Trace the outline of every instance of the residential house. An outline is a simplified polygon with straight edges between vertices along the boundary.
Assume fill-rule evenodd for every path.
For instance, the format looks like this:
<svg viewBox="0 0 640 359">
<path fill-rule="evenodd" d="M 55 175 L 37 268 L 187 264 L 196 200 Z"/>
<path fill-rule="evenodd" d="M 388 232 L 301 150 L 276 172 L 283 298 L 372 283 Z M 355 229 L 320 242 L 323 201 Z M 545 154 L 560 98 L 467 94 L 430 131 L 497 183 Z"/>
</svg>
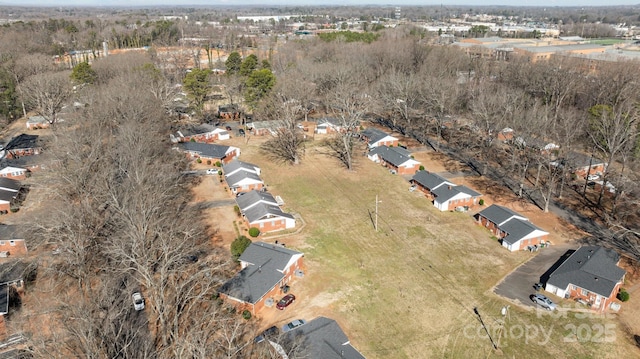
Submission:
<svg viewBox="0 0 640 359">
<path fill-rule="evenodd" d="M 330 117 L 325 117 L 317 120 L 317 124 L 315 132 L 318 134 L 326 134 L 337 133 L 341 132 L 345 130 L 342 125 L 342 123 L 339 119 Z"/>
<path fill-rule="evenodd" d="M 450 211 L 454 210 L 458 207 L 472 207 L 478 204 L 481 194 L 463 185 L 455 186 L 446 185 L 437 187 L 432 193 L 434 197 L 434 205 L 441 211 Z"/>
<path fill-rule="evenodd" d="M 283 289 L 297 276 L 302 276 L 304 268 L 304 254 L 284 247 L 283 245 L 254 242 L 247 247 L 240 257 L 241 271 L 219 288 L 218 292 L 221 299 L 234 306 L 240 311 L 248 310 L 254 315 L 264 308 L 270 301 L 271 305 L 283 294 Z"/>
<path fill-rule="evenodd" d="M 295 218 L 290 214 L 283 212 L 280 206 L 263 203 L 259 203 L 243 212 L 243 215 L 249 227 L 256 227 L 263 233 L 295 228 Z"/>
<path fill-rule="evenodd" d="M 485 227 L 501 241 L 502 246 L 506 248 L 510 251 L 515 251 L 522 250 L 542 244 L 547 240 L 549 233 L 532 224 L 527 218 L 509 208 L 493 204 L 475 215 L 478 223 Z"/>
<path fill-rule="evenodd" d="M 361 138 L 367 142 L 369 150 L 370 149 L 380 146 L 398 146 L 398 139 L 390 135 L 385 132 L 372 127 L 370 127 L 360 132 Z"/>
<path fill-rule="evenodd" d="M 5 157 L 10 159 L 19 157 L 39 154 L 41 151 L 41 146 L 39 143 L 37 135 L 32 135 L 22 134 L 15 137 L 8 142 L 4 148 L 5 153 Z"/>
<path fill-rule="evenodd" d="M 560 297 L 584 301 L 589 304 L 592 309 L 601 312 L 607 309 L 616 297 L 623 282 L 626 271 L 618 266 L 620 258 L 619 254 L 613 250 L 597 246 L 582 246 L 570 255 L 554 270 L 550 273 L 545 285 L 545 290 Z"/>
<path fill-rule="evenodd" d="M 0 340 L 5 340 L 7 333 L 7 329 L 5 321 L 11 307 L 19 306 L 21 302 L 21 298 L 24 293 L 25 287 L 25 280 L 34 276 L 37 267 L 29 263 L 18 261 L 11 261 L 0 264 Z"/>
<path fill-rule="evenodd" d="M 219 106 L 218 109 L 218 115 L 219 117 L 227 120 L 234 119 L 239 119 L 241 116 L 241 112 L 239 109 L 237 105 L 231 104 L 226 104 L 228 105 Z"/>
<path fill-rule="evenodd" d="M 18 197 L 20 193 L 22 186 L 19 181 L 8 178 L 0 177 L 0 212 L 8 213 L 11 209 L 12 205 L 15 204 Z"/>
<path fill-rule="evenodd" d="M 0 258 L 19 256 L 23 256 L 27 254 L 27 249 L 24 237 L 24 231 L 21 226 L 15 225 L 0 224 Z"/>
<path fill-rule="evenodd" d="M 223 164 L 229 163 L 240 155 L 240 149 L 236 147 L 213 144 L 209 144 L 196 142 L 185 142 L 178 144 L 185 154 L 186 153 L 188 158 L 193 159 L 197 159 L 199 158 L 203 161 L 210 161 L 213 163 L 220 162 Z"/>
<path fill-rule="evenodd" d="M 514 137 L 514 130 L 508 127 L 506 127 L 499 131 L 497 135 L 497 139 L 502 142 L 506 142 L 511 141 Z"/>
<path fill-rule="evenodd" d="M 264 204 L 273 206 L 277 206 L 279 205 L 275 197 L 268 192 L 260 191 L 253 190 L 248 192 L 243 195 L 236 198 L 236 202 L 241 213 L 243 213 L 253 207 L 260 204 Z"/>
<path fill-rule="evenodd" d="M 276 136 L 278 132 L 284 127 L 284 122 L 277 120 L 273 120 L 271 121 L 255 121 L 247 124 L 247 126 L 250 130 L 253 135 L 260 136 L 269 135 Z"/>
<path fill-rule="evenodd" d="M 452 182 L 451 182 L 439 175 L 422 170 L 416 173 L 412 178 L 410 182 L 423 192 L 429 196 L 433 196 L 433 191 L 442 186 L 457 186 Z"/>
<path fill-rule="evenodd" d="M 312 359 L 363 359 L 365 358 L 356 348 L 352 346 L 349 339 L 336 321 L 325 317 L 318 317 L 301 326 L 294 329 L 286 333 L 284 345 L 290 343 L 294 343 L 305 353 L 307 358 Z M 271 345 L 275 347 L 280 346 L 280 343 L 270 342 Z"/>
<path fill-rule="evenodd" d="M 26 128 L 30 130 L 43 129 L 48 128 L 50 127 L 50 123 L 45 117 L 41 116 L 31 116 L 27 119 L 26 124 Z"/>
<path fill-rule="evenodd" d="M 602 174 L 606 170 L 607 164 L 606 162 L 598 158 L 580 153 L 571 151 L 567 154 L 563 162 L 567 164 L 571 170 L 571 172 L 579 178 L 585 178 L 589 175 L 594 174 Z"/>
<path fill-rule="evenodd" d="M 419 169 L 420 163 L 412 158 L 409 152 L 405 149 L 401 147 L 388 147 L 383 145 L 371 149 L 368 155 L 369 159 L 382 164 L 386 167 L 398 174 L 403 175 L 414 174 Z"/>
<path fill-rule="evenodd" d="M 222 166 L 225 176 L 230 176 L 235 174 L 241 171 L 253 173 L 259 176 L 261 173 L 261 168 L 256 165 L 246 162 L 240 161 L 235 159 L 230 162 Z"/>
<path fill-rule="evenodd" d="M 234 194 L 241 193 L 245 193 L 254 190 L 260 190 L 264 187 L 264 183 L 260 177 L 256 174 L 251 172 L 243 171 L 238 171 L 231 175 L 226 175 L 225 179 L 229 188 Z"/>
<path fill-rule="evenodd" d="M 0 177 L 8 178 L 16 180 L 22 180 L 26 179 L 28 171 L 27 169 L 23 168 L 8 166 L 6 166 L 1 169 L 0 170 Z"/>
<path fill-rule="evenodd" d="M 227 140 L 230 138 L 230 134 L 224 129 L 213 126 L 209 124 L 199 124 L 199 125 L 179 130 L 175 135 L 171 135 L 172 142 L 190 142 L 188 141 L 207 143 L 211 143 L 218 140 Z"/>
<path fill-rule="evenodd" d="M 6 166 L 18 168 L 23 168 L 29 172 L 36 172 L 50 164 L 54 161 L 49 155 L 45 154 L 38 154 L 40 155 L 27 156 L 16 158 L 3 158 L 0 162 L 2 166 Z M 10 178 L 9 176 L 6 177 Z"/>
</svg>

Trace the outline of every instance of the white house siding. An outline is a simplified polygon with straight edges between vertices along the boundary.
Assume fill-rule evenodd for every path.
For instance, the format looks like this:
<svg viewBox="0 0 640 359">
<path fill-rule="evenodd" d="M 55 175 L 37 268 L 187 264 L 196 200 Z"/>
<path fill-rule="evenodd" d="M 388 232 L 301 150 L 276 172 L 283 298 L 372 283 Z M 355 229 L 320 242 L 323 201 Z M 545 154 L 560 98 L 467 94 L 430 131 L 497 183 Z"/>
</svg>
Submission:
<svg viewBox="0 0 640 359">
<path fill-rule="evenodd" d="M 545 291 L 556 295 L 559 297 L 564 298 L 567 290 L 567 288 L 563 289 L 558 288 L 548 283 L 545 286 Z"/>
</svg>

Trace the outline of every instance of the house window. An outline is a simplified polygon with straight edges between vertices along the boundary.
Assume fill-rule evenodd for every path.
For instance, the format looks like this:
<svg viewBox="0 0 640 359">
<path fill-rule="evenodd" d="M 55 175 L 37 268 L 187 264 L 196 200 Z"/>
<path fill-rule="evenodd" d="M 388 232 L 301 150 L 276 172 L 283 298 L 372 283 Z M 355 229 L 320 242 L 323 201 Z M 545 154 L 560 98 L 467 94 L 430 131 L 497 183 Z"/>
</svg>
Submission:
<svg viewBox="0 0 640 359">
<path fill-rule="evenodd" d="M 6 241 L 0 241 L 0 246 L 4 246 L 6 243 Z"/>
<path fill-rule="evenodd" d="M 10 246 L 15 246 L 16 244 L 14 240 L 12 240 L 9 242 Z"/>
<path fill-rule="evenodd" d="M 583 289 L 581 289 L 581 294 L 584 296 L 588 296 L 589 292 L 587 290 Z"/>
<path fill-rule="evenodd" d="M 259 226 L 261 228 L 265 227 L 264 226 L 264 222 L 261 222 Z"/>
</svg>

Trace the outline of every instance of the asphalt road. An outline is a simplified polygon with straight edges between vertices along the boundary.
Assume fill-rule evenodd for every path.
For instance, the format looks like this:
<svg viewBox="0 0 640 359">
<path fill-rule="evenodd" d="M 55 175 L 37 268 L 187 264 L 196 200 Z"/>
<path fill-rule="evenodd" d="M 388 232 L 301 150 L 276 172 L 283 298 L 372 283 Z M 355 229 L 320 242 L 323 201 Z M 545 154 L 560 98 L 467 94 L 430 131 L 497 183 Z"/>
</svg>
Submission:
<svg viewBox="0 0 640 359">
<path fill-rule="evenodd" d="M 518 267 L 494 288 L 494 292 L 498 295 L 520 303 L 525 306 L 530 306 L 534 307 L 536 305 L 530 300 L 530 295 L 535 293 L 534 284 L 540 282 L 541 276 L 551 268 L 562 256 L 568 250 L 577 248 L 577 244 L 563 244 L 539 249 L 538 253 L 526 263 Z M 554 296 L 549 294 L 550 299 L 554 300 Z"/>
</svg>

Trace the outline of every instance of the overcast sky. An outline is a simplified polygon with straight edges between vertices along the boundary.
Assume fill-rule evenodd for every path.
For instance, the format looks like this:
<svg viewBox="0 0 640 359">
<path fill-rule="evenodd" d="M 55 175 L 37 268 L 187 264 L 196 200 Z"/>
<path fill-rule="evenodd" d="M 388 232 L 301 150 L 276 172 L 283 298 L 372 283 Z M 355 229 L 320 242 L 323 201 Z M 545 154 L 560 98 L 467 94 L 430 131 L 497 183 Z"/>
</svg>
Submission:
<svg viewBox="0 0 640 359">
<path fill-rule="evenodd" d="M 0 0 L 0 5 L 37 6 L 130 6 L 180 5 L 182 6 L 195 5 L 281 5 L 298 6 L 313 5 L 317 6 L 324 5 L 378 5 L 382 6 L 421 5 L 471 5 L 475 6 L 484 5 L 527 6 L 549 7 L 572 6 L 602 6 L 625 5 L 640 5 L 640 0 L 539 0 L 535 1 L 509 0 L 421 0 L 318 0 L 216 0 L 109 0 Z"/>
</svg>

